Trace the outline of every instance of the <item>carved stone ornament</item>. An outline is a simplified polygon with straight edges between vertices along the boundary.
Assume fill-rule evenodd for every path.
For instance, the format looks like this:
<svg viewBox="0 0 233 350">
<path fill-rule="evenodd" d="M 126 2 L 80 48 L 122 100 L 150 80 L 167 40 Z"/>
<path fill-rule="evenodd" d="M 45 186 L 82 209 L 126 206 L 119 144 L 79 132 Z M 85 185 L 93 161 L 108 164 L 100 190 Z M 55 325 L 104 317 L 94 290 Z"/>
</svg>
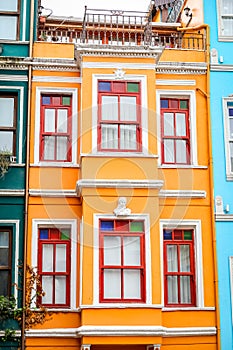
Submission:
<svg viewBox="0 0 233 350">
<path fill-rule="evenodd" d="M 115 211 L 113 211 L 116 216 L 126 216 L 131 214 L 131 209 L 127 208 L 126 206 L 126 202 L 127 202 L 125 197 L 119 197 L 118 202 L 118 206 L 113 210 Z"/>
<path fill-rule="evenodd" d="M 212 65 L 213 64 L 217 64 L 218 62 L 218 52 L 214 47 L 213 49 L 212 47 L 210 56 L 211 60 Z"/>
<path fill-rule="evenodd" d="M 118 69 L 114 71 L 115 75 L 115 79 L 125 79 L 125 74 L 126 72 L 120 68 L 118 68 Z"/>
<path fill-rule="evenodd" d="M 224 214 L 223 205 L 223 201 L 221 196 L 216 196 L 215 201 L 215 208 L 216 214 Z"/>
</svg>

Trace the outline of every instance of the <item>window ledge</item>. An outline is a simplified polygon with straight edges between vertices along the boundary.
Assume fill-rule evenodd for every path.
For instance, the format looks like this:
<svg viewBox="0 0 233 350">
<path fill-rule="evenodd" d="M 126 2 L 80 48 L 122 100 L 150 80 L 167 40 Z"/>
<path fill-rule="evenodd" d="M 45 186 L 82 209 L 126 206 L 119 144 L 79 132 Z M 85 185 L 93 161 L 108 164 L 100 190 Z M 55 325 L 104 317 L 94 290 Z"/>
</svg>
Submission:
<svg viewBox="0 0 233 350">
<path fill-rule="evenodd" d="M 219 42 L 232 42 L 233 40 L 233 36 L 219 36 L 218 39 Z"/>
<path fill-rule="evenodd" d="M 167 312 L 167 311 L 171 312 L 178 311 L 215 311 L 215 307 L 163 307 L 162 310 L 163 312 Z"/>
<path fill-rule="evenodd" d="M 117 157 L 124 158 L 134 158 L 132 157 L 139 158 L 158 158 L 158 155 L 154 155 L 146 153 L 138 152 L 99 152 L 97 153 L 91 153 L 85 154 L 87 153 L 83 153 L 79 156 L 84 157 L 104 157 L 119 158 Z"/>
<path fill-rule="evenodd" d="M 227 181 L 233 181 L 233 174 L 227 174 L 226 177 Z"/>
<path fill-rule="evenodd" d="M 15 44 L 20 45 L 20 44 L 22 45 L 29 44 L 29 41 L 12 40 L 3 39 L 0 39 L 0 43 L 3 44 L 1 43 L 8 44 Z"/>
<path fill-rule="evenodd" d="M 105 303 L 90 305 L 80 305 L 80 309 L 100 309 L 115 308 L 119 309 L 130 308 L 148 308 L 161 309 L 162 307 L 162 305 L 160 304 L 156 304 L 154 305 L 146 303 L 138 303 L 132 302 L 134 303 Z"/>
<path fill-rule="evenodd" d="M 46 307 L 46 310 L 47 308 L 49 312 L 61 312 L 66 313 L 77 312 L 81 312 L 81 309 L 79 308 L 52 308 Z"/>
<path fill-rule="evenodd" d="M 46 167 L 63 168 L 80 168 L 80 164 L 71 163 L 67 163 L 61 162 L 60 163 L 56 162 L 40 162 L 38 163 L 32 163 L 31 162 L 30 167 Z"/>
<path fill-rule="evenodd" d="M 197 165 L 187 165 L 175 164 L 173 165 L 159 165 L 158 168 L 165 169 L 175 169 L 179 168 L 184 169 L 208 169 L 208 166 L 200 165 L 201 166 Z"/>
</svg>

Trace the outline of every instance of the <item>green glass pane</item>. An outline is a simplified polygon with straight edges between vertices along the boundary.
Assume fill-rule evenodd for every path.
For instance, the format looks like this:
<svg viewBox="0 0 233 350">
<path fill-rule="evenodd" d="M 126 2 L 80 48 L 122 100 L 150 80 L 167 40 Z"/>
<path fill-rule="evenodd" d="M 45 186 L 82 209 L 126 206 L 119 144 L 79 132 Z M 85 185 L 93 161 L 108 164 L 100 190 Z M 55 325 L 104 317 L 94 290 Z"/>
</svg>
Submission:
<svg viewBox="0 0 233 350">
<path fill-rule="evenodd" d="M 184 240 L 192 240 L 192 230 L 185 230 L 184 233 Z"/>
<path fill-rule="evenodd" d="M 143 222 L 139 221 L 134 221 L 130 223 L 130 232 L 142 232 L 144 231 L 144 227 Z"/>
<path fill-rule="evenodd" d="M 68 96 L 64 97 L 62 97 L 62 105 L 66 105 L 70 106 L 70 102 L 71 98 Z"/>
<path fill-rule="evenodd" d="M 227 106 L 229 107 L 233 107 L 233 101 L 231 102 L 227 102 Z"/>
<path fill-rule="evenodd" d="M 137 83 L 127 83 L 127 92 L 139 92 L 139 84 Z"/>
<path fill-rule="evenodd" d="M 68 230 L 64 229 L 62 230 L 61 231 L 61 240 L 66 240 L 70 239 L 70 231 L 67 229 Z"/>
<path fill-rule="evenodd" d="M 188 101 L 186 100 L 180 100 L 180 109 L 188 109 Z"/>
</svg>

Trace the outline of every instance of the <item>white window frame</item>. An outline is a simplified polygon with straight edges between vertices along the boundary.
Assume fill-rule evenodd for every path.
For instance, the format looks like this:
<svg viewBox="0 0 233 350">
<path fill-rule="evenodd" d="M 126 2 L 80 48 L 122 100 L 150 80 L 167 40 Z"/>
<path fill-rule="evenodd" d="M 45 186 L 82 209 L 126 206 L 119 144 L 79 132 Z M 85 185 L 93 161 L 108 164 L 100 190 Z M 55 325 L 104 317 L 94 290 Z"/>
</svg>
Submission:
<svg viewBox="0 0 233 350">
<path fill-rule="evenodd" d="M 18 279 L 19 275 L 19 249 L 19 228 L 20 220 L 0 220 L 1 227 L 3 226 L 11 228 L 13 228 L 12 233 L 13 234 L 12 241 L 12 250 L 14 245 L 15 249 L 15 252 L 14 250 L 15 258 L 13 262 L 12 260 L 12 269 L 14 266 L 15 275 L 14 273 L 14 277 L 12 274 L 12 282 L 14 285 L 14 296 L 17 301 L 18 295 L 18 287 L 17 287 L 19 283 Z"/>
<path fill-rule="evenodd" d="M 72 219 L 68 220 L 54 219 L 55 220 L 36 219 L 32 219 L 32 234 L 31 257 L 31 263 L 32 267 L 38 267 L 38 232 L 40 227 L 51 227 L 55 226 L 60 227 L 64 225 L 65 227 L 69 226 L 71 230 L 71 235 L 70 239 L 71 243 L 71 264 L 70 287 L 70 305 L 69 309 L 77 309 L 76 302 L 76 292 L 77 270 L 77 246 L 78 240 L 77 225 L 77 221 Z M 55 309 L 57 311 L 63 308 L 57 308 Z M 67 310 L 67 306 L 66 308 L 64 310 Z M 48 309 L 52 310 L 53 308 Z"/>
<path fill-rule="evenodd" d="M 233 102 L 233 98 L 228 97 L 224 97 L 222 100 L 224 121 L 224 134 L 225 148 L 226 168 L 226 179 L 232 181 L 233 179 L 233 171 L 231 171 L 230 152 L 230 139 L 229 120 L 229 115 L 228 111 L 227 102 Z"/>
<path fill-rule="evenodd" d="M 173 168 L 188 167 L 198 166 L 197 155 L 197 145 L 196 122 L 196 96 L 195 91 L 191 90 L 190 91 L 180 90 L 175 91 L 173 90 L 156 90 L 156 105 L 157 129 L 158 137 L 157 135 L 158 143 L 158 166 Z M 184 98 L 189 99 L 189 109 L 190 131 L 190 164 L 162 164 L 162 160 L 161 137 L 161 112 L 160 102 L 161 98 L 168 98 L 170 99 L 174 97 L 175 98 Z"/>
<path fill-rule="evenodd" d="M 161 283 L 162 288 L 161 292 L 162 298 L 162 307 L 167 310 L 176 309 L 180 309 L 185 310 L 189 309 L 204 308 L 204 297 L 203 274 L 203 270 L 202 261 L 203 263 L 202 254 L 202 241 L 201 220 L 160 220 L 160 241 L 161 267 L 162 285 Z M 179 306 L 175 307 L 164 307 L 164 265 L 163 242 L 163 230 L 167 228 L 186 229 L 194 229 L 194 247 L 195 255 L 194 253 L 195 261 L 195 266 L 196 288 L 196 306 L 184 307 Z"/>
<path fill-rule="evenodd" d="M 109 303 L 103 302 L 105 303 L 100 303 L 99 298 L 99 241 L 99 220 L 103 219 L 114 220 L 117 218 L 113 215 L 108 215 L 94 214 L 94 258 L 93 267 L 94 271 L 93 276 L 93 306 L 97 307 L 101 305 L 101 306 L 106 308 L 111 307 L 115 308 L 121 305 L 124 307 L 139 305 L 152 305 L 151 282 L 151 251 L 150 234 L 149 215 L 145 214 L 132 215 L 128 216 L 124 216 L 124 219 L 129 220 L 139 220 L 144 222 L 145 226 L 145 270 L 146 275 L 145 296 L 146 294 L 145 302 L 133 303 L 125 303 L 119 302 Z"/>
<path fill-rule="evenodd" d="M 227 36 L 223 34 L 224 32 L 223 20 L 222 20 L 224 15 L 222 13 L 222 0 L 217 0 L 217 6 L 218 24 L 218 37 L 219 41 L 233 41 L 233 32 L 231 36 Z M 228 17 L 232 17 L 232 26 L 233 24 L 233 12 L 231 15 L 230 13 Z"/>
<path fill-rule="evenodd" d="M 233 256 L 229 256 L 229 264 L 230 280 L 230 289 L 231 299 L 231 303 L 232 319 L 232 324 L 233 322 Z"/>
<path fill-rule="evenodd" d="M 33 165 L 48 166 L 70 167 L 70 165 L 77 165 L 77 149 L 78 129 L 77 131 L 78 125 L 78 88 L 64 88 L 60 87 L 56 88 L 49 88 L 37 87 L 36 90 L 35 116 L 35 131 L 34 154 L 34 161 Z M 72 95 L 72 151 L 72 155 L 71 162 L 42 161 L 40 161 L 40 140 L 41 118 L 40 108 L 41 106 L 41 94 L 46 94 L 50 95 L 55 94 L 68 94 Z"/>
<path fill-rule="evenodd" d="M 141 83 L 141 123 L 140 127 L 142 131 L 141 136 L 141 151 L 130 152 L 124 151 L 110 152 L 112 151 L 98 151 L 97 143 L 98 111 L 98 80 L 116 81 L 116 74 L 93 74 L 92 77 L 92 139 L 92 154 L 100 154 L 113 156 L 115 157 L 124 155 L 124 157 L 128 155 L 131 156 L 135 154 L 148 154 L 148 113 L 147 90 L 147 75 L 141 75 L 125 74 L 122 80 L 125 81 L 132 81 Z M 81 151 L 82 149 L 82 143 L 81 145 Z"/>
</svg>

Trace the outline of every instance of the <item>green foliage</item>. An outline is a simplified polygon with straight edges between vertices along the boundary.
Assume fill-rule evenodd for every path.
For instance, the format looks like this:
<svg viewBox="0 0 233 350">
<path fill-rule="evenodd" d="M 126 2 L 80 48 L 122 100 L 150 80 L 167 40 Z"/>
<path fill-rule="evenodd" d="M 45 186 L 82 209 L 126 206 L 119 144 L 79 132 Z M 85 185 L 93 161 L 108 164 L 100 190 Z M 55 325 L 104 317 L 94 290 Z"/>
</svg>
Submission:
<svg viewBox="0 0 233 350">
<path fill-rule="evenodd" d="M 4 176 L 7 172 L 9 168 L 10 162 L 11 164 L 10 157 L 11 156 L 10 152 L 1 150 L 0 153 L 0 178 Z"/>
</svg>

